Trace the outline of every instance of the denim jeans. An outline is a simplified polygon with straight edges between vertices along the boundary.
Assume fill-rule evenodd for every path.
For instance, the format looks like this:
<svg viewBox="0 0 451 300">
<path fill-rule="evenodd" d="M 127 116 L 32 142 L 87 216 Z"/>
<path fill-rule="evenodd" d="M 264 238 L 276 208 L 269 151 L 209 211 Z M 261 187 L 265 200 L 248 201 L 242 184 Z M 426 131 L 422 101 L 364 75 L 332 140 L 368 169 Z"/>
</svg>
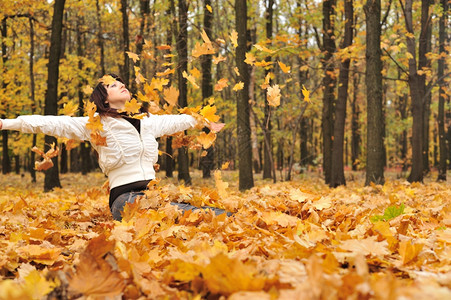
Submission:
<svg viewBox="0 0 451 300">
<path fill-rule="evenodd" d="M 122 214 L 124 207 L 126 203 L 134 203 L 135 199 L 139 196 L 145 196 L 144 192 L 128 192 L 121 195 L 115 199 L 111 207 L 111 210 L 114 220 L 121 221 L 122 219 Z M 230 212 L 226 212 L 225 210 L 217 208 L 206 206 L 198 207 L 185 203 L 172 202 L 169 204 L 176 206 L 184 212 L 191 210 L 197 210 L 201 209 L 205 210 L 209 209 L 213 211 L 216 215 L 219 215 L 225 213 L 229 216 L 233 214 Z"/>
</svg>

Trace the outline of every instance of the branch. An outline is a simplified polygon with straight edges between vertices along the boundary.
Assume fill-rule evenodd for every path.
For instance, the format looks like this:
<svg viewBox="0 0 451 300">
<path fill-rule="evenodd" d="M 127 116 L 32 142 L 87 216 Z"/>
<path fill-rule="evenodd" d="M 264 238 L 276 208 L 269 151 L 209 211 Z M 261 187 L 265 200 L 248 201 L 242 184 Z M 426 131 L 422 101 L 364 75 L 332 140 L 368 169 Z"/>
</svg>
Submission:
<svg viewBox="0 0 451 300">
<path fill-rule="evenodd" d="M 390 10 L 392 2 L 392 0 L 390 0 L 389 3 L 386 13 L 380 25 L 381 25 L 381 27 L 386 23 Z"/>
<path fill-rule="evenodd" d="M 398 63 L 390 54 L 385 48 L 382 48 L 384 51 L 392 60 L 398 67 L 398 68 L 408 76 L 409 76 L 409 74 L 403 67 L 398 64 Z"/>
<path fill-rule="evenodd" d="M 314 26 L 312 26 L 315 33 L 315 38 L 317 42 L 317 44 L 320 50 L 323 51 L 323 46 L 321 44 L 320 38 L 316 27 Z"/>
<path fill-rule="evenodd" d="M 431 93 L 434 86 L 438 84 L 446 77 L 450 75 L 451 75 L 451 72 L 447 72 L 449 73 L 445 74 L 439 78 L 432 84 L 432 83 L 428 85 L 428 89 L 423 97 L 422 102 L 423 103 L 425 103 L 426 99 L 430 94 Z"/>
</svg>

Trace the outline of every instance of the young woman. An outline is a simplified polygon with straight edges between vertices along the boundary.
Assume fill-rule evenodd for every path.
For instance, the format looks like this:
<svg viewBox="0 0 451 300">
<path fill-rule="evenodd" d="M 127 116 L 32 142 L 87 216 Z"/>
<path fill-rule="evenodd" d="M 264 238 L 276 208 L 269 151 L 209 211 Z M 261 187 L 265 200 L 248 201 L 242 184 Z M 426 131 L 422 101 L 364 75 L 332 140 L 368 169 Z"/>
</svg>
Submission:
<svg viewBox="0 0 451 300">
<path fill-rule="evenodd" d="M 153 115 L 148 113 L 143 119 L 130 118 L 124 113 L 118 112 L 125 108 L 125 103 L 130 100 L 131 96 L 122 79 L 114 74 L 108 74 L 116 80 L 109 84 L 99 83 L 93 91 L 89 100 L 95 104 L 103 126 L 102 137 L 106 138 L 106 146 L 98 146 L 90 140 L 91 132 L 86 126 L 89 117 L 49 116 L 32 115 L 26 116 L 20 116 L 15 119 L 0 120 L 0 129 L 9 130 L 16 130 L 27 133 L 39 133 L 79 140 L 89 140 L 99 156 L 99 166 L 108 177 L 110 190 L 109 204 L 114 220 L 122 220 L 121 214 L 126 203 L 133 203 L 138 196 L 142 195 L 149 182 L 155 179 L 155 171 L 153 166 L 158 160 L 158 145 L 156 138 L 185 130 L 197 126 L 197 120 L 189 115 Z M 184 211 L 200 209 L 188 204 L 171 202 Z M 216 214 L 226 213 L 222 209 L 203 207 L 214 210 Z"/>
</svg>

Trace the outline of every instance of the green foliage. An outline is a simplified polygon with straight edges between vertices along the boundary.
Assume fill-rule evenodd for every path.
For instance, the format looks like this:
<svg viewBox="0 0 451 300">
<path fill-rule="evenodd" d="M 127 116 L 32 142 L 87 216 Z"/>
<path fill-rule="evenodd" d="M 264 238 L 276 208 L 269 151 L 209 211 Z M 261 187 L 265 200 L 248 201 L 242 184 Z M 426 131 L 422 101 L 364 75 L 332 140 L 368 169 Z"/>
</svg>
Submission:
<svg viewBox="0 0 451 300">
<path fill-rule="evenodd" d="M 383 215 L 375 215 L 369 218 L 374 223 L 380 221 L 388 221 L 397 217 L 404 213 L 405 206 L 403 202 L 399 207 L 397 206 L 390 206 L 386 208 Z"/>
</svg>

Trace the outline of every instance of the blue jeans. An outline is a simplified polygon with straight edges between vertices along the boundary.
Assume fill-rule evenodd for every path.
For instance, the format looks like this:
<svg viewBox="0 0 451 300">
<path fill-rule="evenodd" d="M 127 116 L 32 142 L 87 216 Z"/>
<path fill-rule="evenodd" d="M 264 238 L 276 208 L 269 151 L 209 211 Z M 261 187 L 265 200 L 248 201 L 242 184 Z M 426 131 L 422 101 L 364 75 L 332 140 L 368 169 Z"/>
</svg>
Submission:
<svg viewBox="0 0 451 300">
<path fill-rule="evenodd" d="M 122 194 L 115 199 L 111 207 L 111 210 L 114 220 L 121 221 L 122 219 L 122 214 L 124 207 L 126 203 L 134 203 L 135 199 L 139 196 L 145 196 L 144 192 L 129 192 Z M 219 215 L 225 213 L 229 216 L 233 214 L 230 212 L 226 212 L 225 210 L 217 208 L 207 206 L 197 207 L 186 203 L 170 202 L 170 204 L 176 206 L 184 212 L 190 210 L 209 209 L 214 211 L 216 215 Z"/>
</svg>

